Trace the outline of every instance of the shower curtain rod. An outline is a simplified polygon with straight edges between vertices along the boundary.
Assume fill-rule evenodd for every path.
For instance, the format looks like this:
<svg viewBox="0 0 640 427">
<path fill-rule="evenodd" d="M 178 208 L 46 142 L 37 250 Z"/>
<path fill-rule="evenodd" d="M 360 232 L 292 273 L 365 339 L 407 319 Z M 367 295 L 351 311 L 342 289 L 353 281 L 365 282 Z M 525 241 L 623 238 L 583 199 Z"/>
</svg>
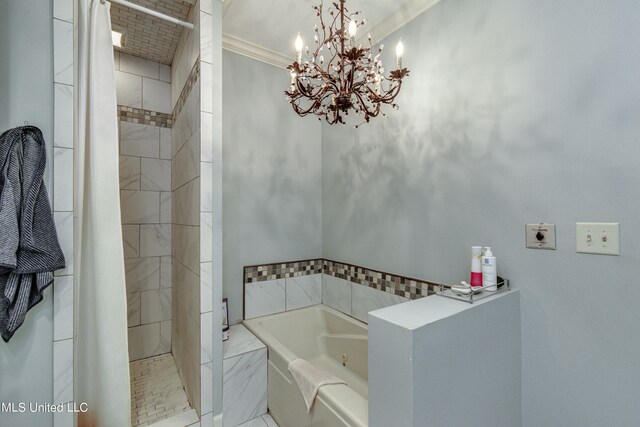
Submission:
<svg viewBox="0 0 640 427">
<path fill-rule="evenodd" d="M 130 2 L 126 0 L 106 0 L 107 1 L 125 6 L 132 9 L 142 12 L 172 23 L 180 25 L 190 30 L 194 30 L 194 26 L 192 23 L 186 22 L 170 16 L 161 13 L 144 7 Z M 103 4 L 105 0 L 104 0 L 101 0 Z"/>
</svg>

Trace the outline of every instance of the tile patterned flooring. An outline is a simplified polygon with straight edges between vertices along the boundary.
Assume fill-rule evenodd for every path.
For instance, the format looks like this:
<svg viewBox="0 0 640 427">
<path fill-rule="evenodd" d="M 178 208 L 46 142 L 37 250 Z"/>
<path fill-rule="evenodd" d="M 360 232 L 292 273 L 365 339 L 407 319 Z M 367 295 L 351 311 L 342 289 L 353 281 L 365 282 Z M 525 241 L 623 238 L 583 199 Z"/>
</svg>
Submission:
<svg viewBox="0 0 640 427">
<path fill-rule="evenodd" d="M 267 414 L 260 417 L 258 417 L 237 427 L 278 427 L 278 426 L 271 416 Z"/>
<path fill-rule="evenodd" d="M 169 353 L 135 361 L 130 362 L 132 427 L 152 425 L 154 423 L 192 410 L 177 370 L 172 354 Z"/>
</svg>

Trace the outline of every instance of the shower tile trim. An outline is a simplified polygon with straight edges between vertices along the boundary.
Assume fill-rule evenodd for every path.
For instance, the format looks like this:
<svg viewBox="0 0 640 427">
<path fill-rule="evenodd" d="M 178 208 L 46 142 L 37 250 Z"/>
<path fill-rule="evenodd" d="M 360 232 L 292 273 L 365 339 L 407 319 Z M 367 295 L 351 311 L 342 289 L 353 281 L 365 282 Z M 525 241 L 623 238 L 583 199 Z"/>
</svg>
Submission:
<svg viewBox="0 0 640 427">
<path fill-rule="evenodd" d="M 251 283 L 283 279 L 321 273 L 351 282 L 410 299 L 416 299 L 435 294 L 435 289 L 440 283 L 385 272 L 342 262 L 320 258 L 306 260 L 283 262 L 249 266 L 245 266 L 243 270 L 244 286 Z"/>
<path fill-rule="evenodd" d="M 165 128 L 172 128 L 174 120 L 172 115 L 164 113 L 132 107 L 122 105 L 118 105 L 118 115 L 119 121 L 140 124 Z"/>
<path fill-rule="evenodd" d="M 180 114 L 193 88 L 197 82 L 199 78 L 200 74 L 200 57 L 198 57 L 183 87 L 173 110 L 172 116 L 174 121 Z"/>
<path fill-rule="evenodd" d="M 73 402 L 74 392 L 73 356 L 74 352 L 74 323 L 73 316 L 74 284 L 73 267 L 74 237 L 73 177 L 75 165 L 73 161 L 75 144 L 72 131 L 74 124 L 73 97 L 75 92 L 74 63 L 74 2 L 70 0 L 55 0 L 53 6 L 52 28 L 54 73 L 52 79 L 54 89 L 53 136 L 54 157 L 49 159 L 49 163 L 53 168 L 53 186 L 49 189 L 53 204 L 54 219 L 66 261 L 66 267 L 55 272 L 55 282 L 52 288 L 53 297 L 53 338 L 52 342 L 53 354 L 53 367 L 52 402 L 64 404 Z M 73 413 L 55 413 L 53 419 L 56 427 L 72 427 L 74 423 Z"/>
</svg>

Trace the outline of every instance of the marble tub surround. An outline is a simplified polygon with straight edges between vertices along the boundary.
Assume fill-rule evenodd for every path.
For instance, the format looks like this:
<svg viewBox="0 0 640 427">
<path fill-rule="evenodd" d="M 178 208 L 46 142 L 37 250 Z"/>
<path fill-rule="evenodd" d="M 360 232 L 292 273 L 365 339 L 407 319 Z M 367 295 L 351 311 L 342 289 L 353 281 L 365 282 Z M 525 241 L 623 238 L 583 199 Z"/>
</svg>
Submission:
<svg viewBox="0 0 640 427">
<path fill-rule="evenodd" d="M 171 276 L 171 161 L 165 154 L 171 146 L 171 135 L 169 113 L 170 105 L 165 105 L 158 100 L 168 99 L 170 92 L 170 83 L 160 80 L 160 64 L 116 53 L 117 93 L 120 113 L 119 129 L 121 208 L 127 294 L 130 360 L 136 360 L 171 352 L 172 297 L 171 280 L 165 279 Z M 135 108 L 135 106 L 154 108 L 162 111 Z"/>
<path fill-rule="evenodd" d="M 248 319 L 323 303 L 363 322 L 367 322 L 368 312 L 400 303 L 434 294 L 436 283 L 383 272 L 371 269 L 324 259 L 306 260 L 244 267 L 244 319 Z"/>
<path fill-rule="evenodd" d="M 243 325 L 239 324 L 231 327 L 229 340 L 223 343 L 223 410 L 224 416 L 223 427 L 234 427 L 242 425 L 248 422 L 259 422 L 255 418 L 260 418 L 267 413 L 267 350 L 265 345 L 259 340 Z M 256 425 L 263 427 L 260 423 Z"/>
<path fill-rule="evenodd" d="M 245 284 L 321 273 L 380 290 L 411 299 L 415 299 L 434 294 L 438 283 L 425 280 L 411 278 L 397 274 L 386 273 L 381 271 L 326 259 L 318 259 L 304 260 L 248 266 L 244 267 L 243 275 Z"/>
</svg>

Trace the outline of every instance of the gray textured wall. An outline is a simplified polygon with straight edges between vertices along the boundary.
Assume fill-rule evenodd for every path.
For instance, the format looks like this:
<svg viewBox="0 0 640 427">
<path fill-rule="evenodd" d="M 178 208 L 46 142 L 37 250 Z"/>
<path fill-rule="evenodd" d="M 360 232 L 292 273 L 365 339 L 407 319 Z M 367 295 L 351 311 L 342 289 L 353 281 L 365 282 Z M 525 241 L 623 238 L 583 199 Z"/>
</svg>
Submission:
<svg viewBox="0 0 640 427">
<path fill-rule="evenodd" d="M 633 426 L 640 418 L 636 397 L 640 395 L 640 371 L 637 366 L 640 338 L 638 300 L 640 178 L 639 163 L 640 60 L 637 43 L 640 38 L 640 3 L 632 0 L 617 1 L 444 0 L 387 39 L 386 68 L 393 66 L 393 46 L 400 35 L 406 43 L 405 64 L 413 71 L 398 101 L 401 109 L 355 132 L 351 127 L 322 127 L 323 187 L 323 257 L 424 278 L 454 282 L 468 278 L 470 245 L 493 245 L 500 274 L 510 278 L 522 292 L 523 426 Z M 621 257 L 611 257 L 575 253 L 575 221 L 621 222 Z M 557 224 L 557 251 L 540 251 L 524 249 L 524 224 L 543 221 Z"/>
<path fill-rule="evenodd" d="M 224 50 L 223 55 L 223 255 L 224 296 L 229 298 L 229 316 L 232 324 L 242 319 L 242 269 L 245 265 L 321 257 L 321 172 L 320 123 L 315 119 L 302 120 L 294 113 L 285 99 L 284 91 L 288 86 L 288 72 Z"/>
<path fill-rule="evenodd" d="M 26 121 L 42 130 L 48 147 L 47 152 L 48 167 L 45 177 L 45 182 L 52 200 L 53 95 L 52 16 L 52 3 L 39 0 L 0 0 L 0 132 L 22 124 Z M 52 287 L 45 292 L 44 300 L 29 312 L 25 322 L 8 344 L 0 341 L 0 402 L 29 402 L 50 403 L 53 399 L 53 370 L 52 360 L 53 320 Z M 28 414 L 0 413 L 0 425 L 9 425 L 19 427 L 29 427 L 34 425 L 49 426 L 53 424 L 53 415 L 48 413 Z"/>
</svg>

